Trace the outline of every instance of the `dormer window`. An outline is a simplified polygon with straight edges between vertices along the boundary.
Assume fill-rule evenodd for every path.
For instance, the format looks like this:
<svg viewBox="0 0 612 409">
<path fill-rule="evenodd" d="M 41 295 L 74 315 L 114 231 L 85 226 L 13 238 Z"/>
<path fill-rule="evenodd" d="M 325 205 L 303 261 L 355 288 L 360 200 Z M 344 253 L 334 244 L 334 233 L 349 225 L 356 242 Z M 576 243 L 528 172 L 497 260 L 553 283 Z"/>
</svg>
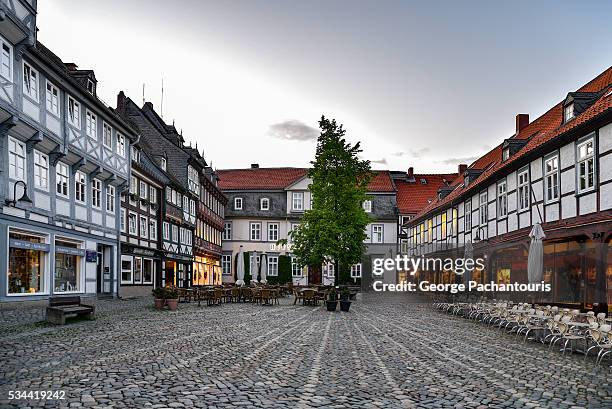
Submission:
<svg viewBox="0 0 612 409">
<path fill-rule="evenodd" d="M 166 158 L 162 157 L 160 161 L 160 163 L 162 170 L 166 171 L 167 169 L 167 163 Z"/>
<path fill-rule="evenodd" d="M 510 149 L 508 148 L 504 148 L 502 152 L 502 160 L 505 161 L 509 159 L 510 155 Z"/>
<path fill-rule="evenodd" d="M 564 107 L 564 123 L 566 123 L 574 118 L 574 105 L 575 104 L 571 103 L 570 104 Z"/>
<path fill-rule="evenodd" d="M 270 202 L 268 198 L 261 198 L 260 201 L 260 210 L 266 211 L 270 209 Z"/>
<path fill-rule="evenodd" d="M 371 213 L 372 211 L 372 201 L 370 200 L 365 200 L 363 203 L 363 208 L 366 213 Z"/>
<path fill-rule="evenodd" d="M 420 181 L 420 183 L 424 185 L 427 184 L 427 180 L 425 178 L 421 178 Z"/>
<path fill-rule="evenodd" d="M 87 90 L 91 95 L 95 95 L 95 83 L 90 79 L 88 79 L 87 82 Z"/>
</svg>

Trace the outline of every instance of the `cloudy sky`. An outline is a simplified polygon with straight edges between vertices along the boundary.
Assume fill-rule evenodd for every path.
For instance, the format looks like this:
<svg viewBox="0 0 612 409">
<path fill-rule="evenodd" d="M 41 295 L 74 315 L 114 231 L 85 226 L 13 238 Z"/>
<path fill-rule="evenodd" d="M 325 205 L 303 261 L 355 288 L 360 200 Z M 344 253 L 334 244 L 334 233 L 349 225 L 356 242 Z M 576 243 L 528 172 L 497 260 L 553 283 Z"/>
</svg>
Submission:
<svg viewBox="0 0 612 409">
<path fill-rule="evenodd" d="M 81 0 L 39 0 L 39 39 L 67 62 L 72 61 L 84 69 L 94 69 L 99 82 L 98 94 L 113 107 L 118 90 L 123 90 L 140 105 L 145 83 L 145 97 L 160 111 L 162 77 L 164 82 L 163 117 L 182 131 L 186 139 L 205 151 L 205 158 L 217 168 L 247 167 L 252 161 L 264 166 L 306 166 L 314 154 L 318 118 L 323 114 L 344 124 L 351 141 L 361 140 L 365 157 L 371 160 L 374 168 L 405 169 L 413 165 L 417 172 L 454 171 L 458 162 L 467 162 L 513 134 L 515 114 L 528 112 L 533 120 L 553 104 L 612 64 L 612 2 L 538 1 L 493 2 L 489 1 L 321 1 Z"/>
</svg>

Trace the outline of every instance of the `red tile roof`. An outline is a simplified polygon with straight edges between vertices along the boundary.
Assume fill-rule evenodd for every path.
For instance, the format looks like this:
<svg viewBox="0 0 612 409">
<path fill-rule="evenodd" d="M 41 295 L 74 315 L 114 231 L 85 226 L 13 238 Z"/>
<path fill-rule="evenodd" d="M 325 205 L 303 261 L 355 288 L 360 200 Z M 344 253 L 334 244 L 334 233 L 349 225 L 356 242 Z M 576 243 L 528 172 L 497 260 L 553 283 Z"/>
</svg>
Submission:
<svg viewBox="0 0 612 409">
<path fill-rule="evenodd" d="M 306 175 L 308 169 L 300 168 L 249 168 L 243 169 L 217 170 L 220 179 L 219 185 L 222 190 L 254 190 L 259 189 L 263 190 L 276 189 L 284 189 Z"/>
<path fill-rule="evenodd" d="M 441 200 L 434 196 L 432 202 L 418 213 L 412 222 L 414 222 L 435 211 L 446 207 L 454 200 L 466 194 L 473 194 L 483 188 L 484 182 L 493 180 L 492 176 L 498 172 L 509 167 L 519 159 L 546 143 L 591 119 L 612 109 L 612 95 L 608 95 L 612 87 L 612 68 L 611 66 L 594 79 L 577 90 L 577 92 L 602 92 L 596 102 L 585 111 L 569 122 L 562 124 L 563 108 L 563 100 L 523 129 L 519 134 L 512 137 L 519 139 L 529 139 L 525 146 L 507 160 L 502 163 L 502 144 L 475 161 L 467 168 L 484 170 L 482 174 L 470 183 L 467 189 L 463 188 L 463 177 L 458 177 L 454 184 L 455 189 L 447 196 Z"/>
<path fill-rule="evenodd" d="M 248 168 L 244 169 L 217 170 L 220 179 L 219 185 L 222 190 L 258 190 L 283 189 L 291 185 L 307 174 L 308 169 L 304 168 Z M 391 178 L 389 171 L 373 171 L 374 176 L 369 186 L 369 192 L 395 192 L 395 187 Z"/>
<path fill-rule="evenodd" d="M 428 205 L 430 200 L 436 195 L 439 188 L 451 184 L 457 178 L 457 174 L 414 174 L 415 182 L 410 182 L 400 179 L 394 181 L 397 188 L 397 205 L 401 214 L 415 214 Z M 425 179 L 426 184 L 421 183 L 421 179 Z"/>
</svg>

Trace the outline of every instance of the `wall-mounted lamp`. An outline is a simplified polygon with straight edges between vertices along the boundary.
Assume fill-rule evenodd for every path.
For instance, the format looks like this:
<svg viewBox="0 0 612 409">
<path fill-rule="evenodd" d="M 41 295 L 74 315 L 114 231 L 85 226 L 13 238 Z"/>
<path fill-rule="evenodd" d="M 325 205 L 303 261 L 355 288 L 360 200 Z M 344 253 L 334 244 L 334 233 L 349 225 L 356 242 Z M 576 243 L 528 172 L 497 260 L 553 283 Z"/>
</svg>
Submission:
<svg viewBox="0 0 612 409">
<path fill-rule="evenodd" d="M 32 200 L 28 197 L 27 192 L 27 185 L 24 181 L 20 180 L 14 184 L 13 193 L 13 199 L 6 199 L 5 201 L 8 206 L 12 206 L 15 207 L 18 202 L 24 204 L 32 204 Z M 18 184 L 23 184 L 23 188 L 24 188 L 23 194 L 20 199 L 16 200 L 16 189 Z"/>
</svg>

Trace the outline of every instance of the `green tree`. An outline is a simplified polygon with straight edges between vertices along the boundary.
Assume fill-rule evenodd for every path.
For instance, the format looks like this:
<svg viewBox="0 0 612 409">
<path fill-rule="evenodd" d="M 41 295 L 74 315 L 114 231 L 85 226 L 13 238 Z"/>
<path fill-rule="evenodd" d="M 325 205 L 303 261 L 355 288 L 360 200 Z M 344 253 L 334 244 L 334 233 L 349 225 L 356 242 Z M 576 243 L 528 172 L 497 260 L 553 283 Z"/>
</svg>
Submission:
<svg viewBox="0 0 612 409">
<path fill-rule="evenodd" d="M 313 180 L 309 187 L 312 197 L 312 209 L 305 212 L 300 224 L 291 234 L 292 244 L 292 251 L 301 265 L 319 266 L 325 261 L 333 260 L 335 267 L 335 285 L 339 283 L 339 265 L 347 266 L 359 262 L 365 249 L 364 241 L 366 237 L 365 229 L 370 219 L 363 209 L 362 204 L 366 197 L 367 188 L 372 176 L 370 162 L 359 158 L 361 152 L 360 143 L 352 145 L 346 141 L 343 126 L 322 116 L 319 122 L 321 132 L 318 138 L 315 156 L 307 175 Z"/>
</svg>

